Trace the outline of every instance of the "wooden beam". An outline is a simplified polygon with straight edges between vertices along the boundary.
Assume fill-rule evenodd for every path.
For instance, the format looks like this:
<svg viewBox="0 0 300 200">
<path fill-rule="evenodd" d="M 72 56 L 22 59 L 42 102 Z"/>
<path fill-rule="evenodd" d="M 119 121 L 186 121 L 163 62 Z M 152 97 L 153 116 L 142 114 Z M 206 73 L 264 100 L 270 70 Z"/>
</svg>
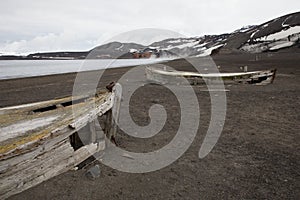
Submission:
<svg viewBox="0 0 300 200">
<path fill-rule="evenodd" d="M 114 86 L 113 91 L 114 95 L 113 100 L 113 105 L 112 110 L 106 113 L 106 117 L 105 134 L 106 134 L 108 139 L 113 141 L 114 143 L 116 137 L 117 129 L 119 121 L 120 109 L 122 94 L 122 86 L 118 83 Z"/>
</svg>

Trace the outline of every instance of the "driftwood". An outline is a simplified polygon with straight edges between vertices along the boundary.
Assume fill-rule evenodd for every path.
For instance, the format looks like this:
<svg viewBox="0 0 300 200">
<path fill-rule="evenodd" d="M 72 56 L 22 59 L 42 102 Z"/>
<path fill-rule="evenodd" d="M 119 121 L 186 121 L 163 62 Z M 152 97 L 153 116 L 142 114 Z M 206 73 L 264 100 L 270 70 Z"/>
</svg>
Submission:
<svg viewBox="0 0 300 200">
<path fill-rule="evenodd" d="M 105 137 L 101 128 L 96 120 L 98 116 L 101 116 L 107 113 L 116 113 L 113 119 L 118 119 L 118 114 L 119 104 L 121 97 L 121 87 L 118 83 L 111 92 L 101 92 L 94 97 L 81 96 L 76 98 L 68 97 L 49 101 L 10 107 L 0 109 L 0 194 L 0 198 L 4 199 L 14 194 L 21 192 L 46 180 L 69 170 L 82 162 L 92 155 L 105 149 Z M 109 125 L 106 124 L 105 132 L 115 136 L 116 126 L 116 122 L 111 120 Z"/>
<path fill-rule="evenodd" d="M 184 82 L 183 79 L 188 81 L 191 85 L 195 85 L 204 84 L 208 82 L 213 82 L 213 81 L 222 79 L 226 83 L 243 83 L 259 85 L 264 85 L 272 83 L 274 80 L 276 72 L 276 69 L 259 71 L 248 72 L 226 73 L 206 73 L 208 74 L 202 73 L 189 72 L 179 71 L 170 71 L 157 68 L 147 67 L 146 70 L 146 75 L 148 80 L 164 84 L 180 84 Z M 218 82 L 221 83 L 223 82 Z"/>
</svg>

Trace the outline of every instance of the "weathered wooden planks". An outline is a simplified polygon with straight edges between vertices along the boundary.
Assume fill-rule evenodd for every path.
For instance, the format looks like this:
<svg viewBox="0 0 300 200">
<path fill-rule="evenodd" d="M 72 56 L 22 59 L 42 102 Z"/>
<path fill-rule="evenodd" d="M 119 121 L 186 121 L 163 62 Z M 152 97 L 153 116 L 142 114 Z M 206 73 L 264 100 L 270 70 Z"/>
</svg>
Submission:
<svg viewBox="0 0 300 200">
<path fill-rule="evenodd" d="M 248 72 L 226 73 L 210 73 L 204 74 L 192 72 L 176 71 L 167 71 L 162 69 L 156 68 L 146 67 L 146 76 L 148 80 L 164 84 L 182 84 L 185 79 L 192 85 L 196 85 L 203 84 L 210 82 L 211 83 L 215 81 L 215 83 L 243 83 L 259 85 L 264 85 L 272 83 L 274 80 L 276 72 L 276 69 L 259 71 Z M 223 80 L 222 82 L 215 80 Z"/>
<path fill-rule="evenodd" d="M 2 199 L 23 191 L 48 179 L 71 169 L 92 155 L 100 151 L 103 151 L 105 147 L 105 137 L 103 132 L 97 121 L 97 117 L 108 113 L 112 113 L 113 108 L 117 120 L 118 116 L 119 103 L 121 99 L 121 86 L 117 85 L 112 92 L 107 92 L 99 94 L 94 97 L 81 97 L 75 98 L 76 103 L 70 103 L 71 97 L 49 101 L 0 109 L 0 136 L 3 136 L 0 142 L 0 198 Z M 72 142 L 69 136 L 80 133 L 84 128 L 80 139 L 84 141 L 82 147 L 80 144 L 77 149 L 72 146 Z M 56 116 L 51 122 L 42 125 L 34 123 L 50 116 Z M 115 134 L 116 127 L 116 123 L 111 121 L 107 127 L 111 127 L 114 129 L 107 129 L 109 133 Z M 27 125 L 26 120 L 30 121 L 30 127 L 21 128 Z M 8 130 L 16 135 L 5 135 Z M 15 129 L 16 123 L 20 129 Z M 115 99 L 116 93 L 118 97 Z M 116 108 L 114 104 L 118 105 Z"/>
<path fill-rule="evenodd" d="M 55 120 L 54 120 L 49 123 L 42 126 L 32 126 L 35 127 L 27 131 L 28 127 L 26 127 L 18 133 L 18 137 L 10 138 L 0 142 L 0 161 L 4 159 L 22 154 L 40 147 L 43 145 L 47 146 L 47 143 L 53 144 L 52 141 L 57 142 L 54 140 L 60 141 L 69 136 L 84 126 L 89 122 L 95 119 L 99 115 L 101 115 L 111 109 L 113 105 L 112 97 L 114 93 L 104 93 L 98 98 L 94 97 L 74 105 L 66 107 L 60 107 L 56 109 L 40 113 L 32 113 L 32 110 L 36 109 L 36 107 L 24 106 L 24 108 L 0 109 L 0 118 L 6 118 L 5 122 L 1 123 L 0 130 L 0 134 L 6 134 L 5 131 L 11 125 L 12 121 L 16 124 L 22 124 L 23 122 L 46 118 L 50 116 L 56 116 Z M 17 119 L 10 120 L 11 116 L 17 116 Z M 39 109 L 43 103 L 43 102 L 38 105 Z M 47 101 L 45 105 L 49 105 Z"/>
</svg>

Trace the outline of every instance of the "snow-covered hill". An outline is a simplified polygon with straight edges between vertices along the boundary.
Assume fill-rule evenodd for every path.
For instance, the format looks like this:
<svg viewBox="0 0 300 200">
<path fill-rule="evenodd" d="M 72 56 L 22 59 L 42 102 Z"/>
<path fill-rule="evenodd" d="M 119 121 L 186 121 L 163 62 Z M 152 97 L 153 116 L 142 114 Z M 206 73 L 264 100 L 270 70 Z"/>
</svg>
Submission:
<svg viewBox="0 0 300 200">
<path fill-rule="evenodd" d="M 243 27 L 229 34 L 215 35 L 193 38 L 170 39 L 152 44 L 151 46 L 155 46 L 172 51 L 177 54 L 183 56 L 204 56 L 209 55 L 214 52 L 227 53 L 237 52 L 256 53 L 277 51 L 291 47 L 295 47 L 299 50 L 300 40 L 300 12 L 283 16 L 259 25 L 252 25 Z"/>
<path fill-rule="evenodd" d="M 149 46 L 159 51 L 166 51 L 178 56 L 206 56 L 215 53 L 233 53 L 231 52 L 240 53 L 256 53 L 277 51 L 291 47 L 296 47 L 296 49 L 300 49 L 300 12 L 294 13 L 280 17 L 259 25 L 249 25 L 230 33 L 218 35 L 206 35 L 201 37 L 181 38 L 173 38 L 153 43 Z"/>
<path fill-rule="evenodd" d="M 148 46 L 134 43 L 129 43 L 113 42 L 99 46 L 87 52 L 55 52 L 35 54 L 28 55 L 27 58 L 30 59 L 37 57 L 45 59 L 50 58 L 60 59 L 58 58 L 66 59 L 70 58 L 74 59 L 91 58 L 95 59 L 100 58 L 138 58 L 161 57 L 178 57 L 197 56 L 195 57 L 206 56 L 218 53 L 255 53 L 279 51 L 289 49 L 300 52 L 300 12 L 297 12 L 274 19 L 260 25 L 252 25 L 243 27 L 230 33 L 218 35 L 207 35 L 199 37 L 181 38 L 171 38 L 155 42 Z"/>
<path fill-rule="evenodd" d="M 259 29 L 254 30 L 256 31 L 252 31 L 252 33 L 246 43 L 242 45 L 240 49 L 249 52 L 254 53 L 258 53 L 266 51 L 270 51 L 281 50 L 279 49 L 290 47 L 299 44 L 300 36 L 300 23 L 296 25 L 291 25 L 287 24 L 285 19 L 283 24 L 282 22 L 281 28 L 276 31 L 269 32 L 265 34 L 257 36 L 255 35 L 257 34 L 270 25 L 270 23 L 265 24 Z M 285 18 L 289 20 L 289 17 Z M 270 22 L 274 24 L 274 21 Z"/>
<path fill-rule="evenodd" d="M 225 35 L 212 35 L 200 37 L 186 38 L 181 38 L 169 39 L 158 42 L 151 44 L 152 47 L 158 49 L 167 51 L 171 52 L 175 55 L 180 56 L 206 56 L 211 54 L 213 50 L 220 48 L 226 44 L 226 40 L 228 36 L 228 34 L 223 34 Z"/>
</svg>

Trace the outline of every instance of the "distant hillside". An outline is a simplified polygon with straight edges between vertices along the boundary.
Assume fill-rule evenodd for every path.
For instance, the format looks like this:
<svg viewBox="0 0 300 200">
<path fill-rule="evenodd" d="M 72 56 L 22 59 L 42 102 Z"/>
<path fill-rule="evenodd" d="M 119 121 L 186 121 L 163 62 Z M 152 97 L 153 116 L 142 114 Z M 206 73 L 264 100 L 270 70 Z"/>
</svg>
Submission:
<svg viewBox="0 0 300 200">
<path fill-rule="evenodd" d="M 143 49 L 147 47 L 145 46 L 134 43 L 126 43 L 116 42 L 113 42 L 106 44 L 96 47 L 90 51 L 89 59 L 90 58 L 120 58 L 131 57 L 130 55 L 129 57 L 130 51 L 130 49 Z"/>
<path fill-rule="evenodd" d="M 280 51 L 290 49 L 293 51 L 300 51 L 300 12 L 297 12 L 274 19 L 260 25 L 253 25 L 244 27 L 231 33 L 218 35 L 208 35 L 200 37 L 188 38 L 178 38 L 165 40 L 151 44 L 155 48 L 166 50 L 181 56 L 205 56 L 217 53 L 256 53 Z"/>
<path fill-rule="evenodd" d="M 132 43 L 113 42 L 96 47 L 89 51 L 83 52 L 59 52 L 39 53 L 31 54 L 27 56 L 0 56 L 0 59 L 86 59 L 103 59 L 108 58 L 112 59 L 119 58 L 145 58 L 170 57 L 205 56 L 220 53 L 220 54 L 235 53 L 256 53 L 282 51 L 286 52 L 291 51 L 300 51 L 300 12 L 297 12 L 274 19 L 260 25 L 252 25 L 243 27 L 231 33 L 227 33 L 219 35 L 207 35 L 199 37 L 183 38 L 172 38 L 161 41 L 155 42 L 148 46 Z"/>
<path fill-rule="evenodd" d="M 89 52 L 85 52 L 87 51 L 83 52 L 56 52 L 38 53 L 30 54 L 26 57 L 29 59 L 85 59 Z"/>
<path fill-rule="evenodd" d="M 246 31 L 240 32 L 233 34 L 228 38 L 226 46 L 223 48 L 229 50 L 236 49 L 247 52 L 253 53 L 257 53 L 271 51 L 276 51 L 280 50 L 284 48 L 295 47 L 299 48 L 300 30 L 300 12 L 287 15 L 272 20 L 262 24 L 258 26 L 252 27 Z"/>
</svg>

